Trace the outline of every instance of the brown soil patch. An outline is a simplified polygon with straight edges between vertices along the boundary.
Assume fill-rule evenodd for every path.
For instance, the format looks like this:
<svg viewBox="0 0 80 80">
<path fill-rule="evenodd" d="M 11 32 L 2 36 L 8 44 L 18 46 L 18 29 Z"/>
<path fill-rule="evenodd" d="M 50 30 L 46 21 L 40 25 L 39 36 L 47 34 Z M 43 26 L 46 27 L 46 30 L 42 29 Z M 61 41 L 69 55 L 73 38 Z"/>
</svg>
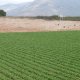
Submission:
<svg viewBox="0 0 80 80">
<path fill-rule="evenodd" d="M 35 19 L 21 18 L 10 18 L 6 17 L 6 18 L 1 17 L 0 20 L 0 32 L 31 32 L 46 31 L 56 31 L 71 30 L 80 30 L 80 21 L 48 21 L 39 19 Z"/>
</svg>

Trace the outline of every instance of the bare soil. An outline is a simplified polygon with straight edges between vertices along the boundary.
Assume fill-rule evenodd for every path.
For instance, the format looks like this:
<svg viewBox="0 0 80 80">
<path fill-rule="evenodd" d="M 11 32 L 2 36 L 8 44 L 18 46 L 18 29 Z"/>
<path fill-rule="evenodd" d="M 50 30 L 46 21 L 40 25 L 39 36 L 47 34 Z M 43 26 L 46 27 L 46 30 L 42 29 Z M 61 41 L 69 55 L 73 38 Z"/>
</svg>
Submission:
<svg viewBox="0 0 80 80">
<path fill-rule="evenodd" d="M 51 21 L 39 19 L 35 19 L 23 18 L 14 18 L 4 17 L 6 18 L 1 17 L 0 20 L 0 32 L 32 32 L 47 31 L 56 31 L 71 30 L 80 30 L 80 21 Z"/>
</svg>

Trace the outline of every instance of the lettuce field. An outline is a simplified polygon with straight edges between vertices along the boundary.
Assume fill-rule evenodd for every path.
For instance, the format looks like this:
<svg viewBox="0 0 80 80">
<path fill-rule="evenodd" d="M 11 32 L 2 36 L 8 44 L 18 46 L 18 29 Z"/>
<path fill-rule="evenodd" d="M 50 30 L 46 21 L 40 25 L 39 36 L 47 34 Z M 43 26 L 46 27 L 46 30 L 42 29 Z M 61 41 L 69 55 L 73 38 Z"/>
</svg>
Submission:
<svg viewBox="0 0 80 80">
<path fill-rule="evenodd" d="M 64 32 L 41 32 L 17 33 L 0 33 L 0 80 L 80 80 L 80 31 L 66 31 Z"/>
</svg>

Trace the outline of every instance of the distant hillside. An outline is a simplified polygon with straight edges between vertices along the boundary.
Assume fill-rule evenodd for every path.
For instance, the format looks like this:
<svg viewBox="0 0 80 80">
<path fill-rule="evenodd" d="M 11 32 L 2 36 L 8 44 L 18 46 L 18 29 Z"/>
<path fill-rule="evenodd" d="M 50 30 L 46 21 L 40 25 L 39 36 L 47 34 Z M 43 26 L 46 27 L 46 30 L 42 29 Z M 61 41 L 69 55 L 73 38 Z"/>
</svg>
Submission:
<svg viewBox="0 0 80 80">
<path fill-rule="evenodd" d="M 6 8 L 6 6 L 5 4 L 2 8 L 7 10 L 7 15 L 10 16 L 46 16 L 57 15 L 72 16 L 80 16 L 80 0 L 68 0 L 70 1 L 64 0 L 34 0 L 33 2 L 18 4 L 16 5 L 14 4 L 15 5 L 11 4 L 12 5 L 8 4 Z"/>
<path fill-rule="evenodd" d="M 17 8 L 18 6 L 18 4 L 4 4 L 6 5 L 2 5 L 1 4 L 0 9 L 2 9 L 8 12 L 9 11 L 10 11 Z"/>
</svg>

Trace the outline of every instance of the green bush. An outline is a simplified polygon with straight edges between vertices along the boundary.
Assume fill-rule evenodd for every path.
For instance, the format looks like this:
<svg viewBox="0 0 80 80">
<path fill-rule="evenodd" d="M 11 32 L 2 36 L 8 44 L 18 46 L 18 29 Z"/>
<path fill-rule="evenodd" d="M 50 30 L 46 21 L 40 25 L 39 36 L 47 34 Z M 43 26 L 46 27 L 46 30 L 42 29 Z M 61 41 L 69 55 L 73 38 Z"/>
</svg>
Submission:
<svg viewBox="0 0 80 80">
<path fill-rule="evenodd" d="M 4 10 L 0 10 L 0 16 L 6 16 L 6 12 Z"/>
</svg>

